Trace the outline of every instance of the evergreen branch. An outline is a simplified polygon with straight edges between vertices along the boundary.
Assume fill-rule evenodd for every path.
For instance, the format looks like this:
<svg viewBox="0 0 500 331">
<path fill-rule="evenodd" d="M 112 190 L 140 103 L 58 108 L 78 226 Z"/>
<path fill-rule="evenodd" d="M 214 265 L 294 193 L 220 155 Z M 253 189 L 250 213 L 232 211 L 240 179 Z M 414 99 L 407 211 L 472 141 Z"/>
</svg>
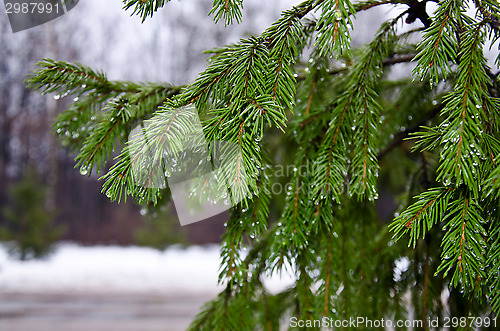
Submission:
<svg viewBox="0 0 500 331">
<path fill-rule="evenodd" d="M 492 163 L 493 163 L 493 167 L 490 173 L 485 182 L 485 193 L 484 195 L 488 197 L 489 196 L 497 197 L 497 199 L 500 195 L 500 159 L 498 156 L 500 153 L 493 156 Z"/>
<path fill-rule="evenodd" d="M 112 200 L 121 200 L 123 193 L 133 196 L 141 202 L 151 202 L 156 204 L 160 190 L 167 187 L 165 177 L 176 175 L 168 172 L 177 170 L 171 164 L 170 158 L 178 159 L 183 148 L 193 148 L 193 142 L 199 149 L 206 146 L 197 145 L 199 137 L 195 136 L 198 132 L 196 116 L 195 112 L 183 108 L 171 109 L 167 107 L 163 107 L 156 112 L 154 117 L 145 121 L 146 127 L 133 136 L 127 143 L 121 154 L 117 157 L 118 161 L 111 168 L 101 179 L 105 180 L 103 191 Z M 187 163 L 193 162 L 187 154 L 188 159 L 181 159 Z M 196 154 L 196 150 L 191 151 Z"/>
<path fill-rule="evenodd" d="M 87 139 L 80 153 L 76 159 L 77 162 L 76 167 L 80 167 L 82 173 L 90 175 L 96 164 L 99 172 L 100 168 L 111 155 L 111 153 L 114 148 L 114 144 L 119 135 L 118 128 L 122 123 L 122 119 L 119 115 L 123 105 L 119 100 L 117 103 L 113 102 L 108 106 L 114 110 L 107 113 L 103 121 L 94 129 L 92 134 Z"/>
<path fill-rule="evenodd" d="M 71 64 L 66 62 L 51 60 L 46 58 L 36 64 L 41 68 L 36 70 L 29 75 L 27 81 L 28 87 L 37 90 L 41 90 L 42 93 L 49 93 L 56 92 L 63 96 L 71 94 L 82 94 L 88 91 L 95 90 L 104 93 L 108 93 L 112 91 L 117 92 L 126 92 L 135 91 L 139 85 L 127 82 L 110 82 L 103 73 L 97 72 L 86 66 L 79 64 Z"/>
<path fill-rule="evenodd" d="M 438 169 L 438 181 L 444 181 L 448 183 L 454 178 L 456 187 L 464 182 L 478 197 L 479 191 L 477 180 L 478 174 L 475 169 L 480 163 L 480 156 L 485 155 L 478 140 L 484 130 L 484 112 L 482 108 L 482 99 L 489 98 L 486 86 L 489 79 L 485 71 L 486 61 L 483 54 L 483 34 L 480 25 L 471 24 L 466 27 L 461 35 L 461 51 L 459 55 L 459 73 L 454 90 L 445 98 L 446 106 L 442 113 L 448 113 L 449 117 L 444 123 L 443 141 L 444 145 L 441 154 L 442 161 Z"/>
<path fill-rule="evenodd" d="M 342 192 L 343 180 L 347 172 L 346 147 L 344 142 L 351 140 L 357 142 L 354 146 L 354 157 L 352 161 L 352 176 L 350 194 L 354 193 L 359 197 L 366 195 L 371 201 L 376 197 L 375 178 L 378 174 L 377 170 L 378 166 L 375 152 L 378 133 L 377 126 L 380 107 L 376 101 L 377 95 L 374 89 L 376 79 L 382 72 L 383 60 L 388 54 L 395 36 L 393 26 L 400 16 L 390 22 L 386 22 L 381 28 L 377 36 L 364 52 L 363 56 L 349 73 L 347 79 L 349 89 L 339 96 L 329 127 L 315 163 L 315 192 L 323 199 L 330 190 L 333 195 L 334 199 L 338 200 L 339 193 Z M 354 131 L 352 138 L 350 129 Z"/>
<path fill-rule="evenodd" d="M 83 143 L 93 131 L 98 122 L 102 120 L 103 114 L 100 113 L 101 110 L 109 100 L 117 98 L 120 92 L 101 93 L 94 91 L 90 92 L 75 98 L 68 108 L 59 114 L 54 125 L 54 131 L 59 137 L 63 146 L 69 146 L 72 151 L 79 151 Z"/>
<path fill-rule="evenodd" d="M 284 108 L 293 109 L 294 102 L 295 86 L 296 81 L 291 69 L 303 46 L 305 38 L 302 23 L 300 20 L 311 8 L 311 1 L 305 1 L 300 5 L 288 11 L 283 12 L 282 17 L 263 33 L 263 37 L 267 42 L 267 46 L 270 50 L 270 64 L 267 80 L 269 83 L 269 90 L 266 92 Z"/>
<path fill-rule="evenodd" d="M 320 197 L 320 199 L 324 199 L 331 194 L 339 202 L 339 196 L 342 191 L 344 183 L 343 178 L 347 171 L 347 160 L 345 156 L 345 146 L 343 138 L 344 132 L 340 133 L 340 129 L 344 130 L 344 120 L 352 98 L 341 99 L 333 111 L 332 121 L 332 125 L 326 133 L 326 138 L 320 148 L 317 161 L 315 162 L 314 173 L 314 177 L 316 181 L 314 187 L 313 194 Z M 340 138 L 340 143 L 336 142 Z"/>
<path fill-rule="evenodd" d="M 353 69 L 349 77 L 352 86 L 347 92 L 352 99 L 348 111 L 352 120 L 352 129 L 354 133 L 353 141 L 359 142 L 354 146 L 354 157 L 352 160 L 352 176 L 350 184 L 350 193 L 355 194 L 359 197 L 367 196 L 369 200 L 377 199 L 377 194 L 375 184 L 375 179 L 378 175 L 378 164 L 376 159 L 377 139 L 379 133 L 377 127 L 379 120 L 379 113 L 380 107 L 376 101 L 377 95 L 374 89 L 376 83 L 376 79 L 382 72 L 382 61 L 387 55 L 392 46 L 395 35 L 393 27 L 401 16 L 383 24 L 378 34 L 366 50 L 363 57 Z"/>
<path fill-rule="evenodd" d="M 93 127 L 92 132 L 84 141 L 79 154 L 76 159 L 77 163 L 76 166 L 81 168 L 84 173 L 90 175 L 93 168 L 97 168 L 98 172 L 110 157 L 112 152 L 115 148 L 117 142 L 124 143 L 126 138 L 133 126 L 138 121 L 149 117 L 169 98 L 179 92 L 179 89 L 171 86 L 160 84 L 148 84 L 137 88 L 137 93 L 123 95 L 108 102 L 103 109 L 104 112 L 95 123 Z"/>
<path fill-rule="evenodd" d="M 259 180 L 257 184 L 259 188 L 259 195 L 254 198 L 247 208 L 235 208 L 232 212 L 231 216 L 226 226 L 227 230 L 222 238 L 221 251 L 221 264 L 219 276 L 219 283 L 226 281 L 237 285 L 244 284 L 247 280 L 248 265 L 242 261 L 241 256 L 242 245 L 245 238 L 245 233 L 249 238 L 249 242 L 253 242 L 259 238 L 267 228 L 267 218 L 269 214 L 269 208 L 270 192 L 268 188 L 269 184 L 269 176 L 268 171 L 262 171 Z M 267 166 L 265 169 L 270 170 Z"/>
<path fill-rule="evenodd" d="M 350 44 L 351 40 L 349 31 L 349 27 L 352 27 L 351 15 L 355 19 L 355 9 L 349 0 L 328 0 L 326 1 L 322 1 L 322 13 L 318 22 L 318 32 L 314 47 L 319 49 L 318 54 L 320 56 L 336 55 L 337 57 L 345 51 L 348 56 L 350 56 Z"/>
<path fill-rule="evenodd" d="M 216 311 L 218 307 L 217 306 L 218 300 L 213 300 L 204 304 L 201 311 L 194 319 L 191 323 L 188 330 L 192 331 L 196 331 L 200 330 L 207 329 L 212 325 L 213 327 L 217 324 L 213 324 L 212 317 Z"/>
<path fill-rule="evenodd" d="M 307 235 L 308 237 L 310 224 L 306 224 L 310 216 L 310 211 L 308 207 L 310 203 L 309 195 L 306 189 L 308 186 L 307 178 L 295 169 L 290 184 L 289 192 L 287 192 L 286 203 L 275 232 L 271 246 L 272 256 L 269 258 L 271 262 L 271 270 L 276 270 L 280 271 L 285 267 L 287 262 L 291 262 L 295 255 L 307 245 Z M 299 150 L 297 158 L 302 165 L 306 160 L 307 150 Z"/>
<path fill-rule="evenodd" d="M 489 26 L 492 30 L 495 35 L 495 39 L 498 39 L 500 36 L 500 16 L 499 14 L 500 10 L 500 6 L 497 1 L 491 0 L 473 0 L 476 6 L 483 17 L 483 19 Z M 499 60 L 499 57 L 497 57 L 497 64 Z"/>
<path fill-rule="evenodd" d="M 351 17 L 354 18 L 357 12 L 364 11 L 377 6 L 388 4 L 404 3 L 404 1 L 386 0 L 381 0 L 358 2 L 354 4 L 349 0 L 323 0 L 318 2 L 314 5 L 317 9 L 321 5 L 322 13 L 317 24 L 317 30 L 318 32 L 315 43 L 315 47 L 319 49 L 319 56 L 337 55 L 337 57 L 345 51 L 348 56 L 350 56 L 350 35 L 349 28 L 353 28 Z"/>
<path fill-rule="evenodd" d="M 27 81 L 29 87 L 41 90 L 45 93 L 56 92 L 61 94 L 57 97 L 73 94 L 77 95 L 68 109 L 59 116 L 55 126 L 63 141 L 74 149 L 81 148 L 80 152 L 76 159 L 77 167 L 81 167 L 81 173 L 90 175 L 94 167 L 99 171 L 114 150 L 117 140 L 123 142 L 135 122 L 150 116 L 168 98 L 179 92 L 181 89 L 165 84 L 137 84 L 124 81 L 111 81 L 103 74 L 83 65 L 45 59 L 37 64 L 42 68 L 35 71 Z M 82 126 L 82 121 L 88 125 Z"/>
<path fill-rule="evenodd" d="M 442 262 L 436 273 L 443 271 L 445 277 L 451 269 L 455 269 L 451 280 L 454 287 L 461 285 L 464 290 L 471 291 L 475 290 L 478 277 L 485 279 L 484 268 L 486 248 L 483 238 L 487 235 L 483 227 L 484 222 L 481 208 L 470 194 L 462 189 L 459 199 L 451 200 L 446 218 L 445 234 L 443 240 Z"/>
<path fill-rule="evenodd" d="M 215 14 L 214 20 L 217 22 L 223 18 L 225 23 L 225 25 L 232 24 L 235 19 L 237 23 L 240 23 L 242 16 L 241 9 L 243 6 L 243 0 L 214 0 L 212 8 L 208 15 Z"/>
<path fill-rule="evenodd" d="M 428 231 L 438 222 L 444 218 L 453 191 L 449 188 L 441 187 L 436 187 L 426 191 L 414 198 L 415 202 L 407 208 L 401 214 L 396 217 L 390 226 L 390 230 L 394 233 L 394 237 L 399 240 L 409 232 L 410 234 L 409 245 L 415 247 L 419 238 L 423 238 Z"/>
<path fill-rule="evenodd" d="M 136 131 L 104 178 L 103 192 L 114 201 L 131 196 L 141 203 L 160 203 L 169 198 L 169 184 L 174 184 L 167 164 L 184 152 L 185 140 L 200 142 L 198 147 L 207 153 L 219 150 L 202 142 L 225 141 L 231 143 L 226 152 L 241 151 L 234 163 L 220 165 L 220 186 L 232 198 L 245 198 L 233 207 L 221 247 L 220 283 L 227 282 L 225 290 L 202 310 L 191 326 L 192 330 L 235 330 L 280 329 L 279 320 L 289 315 L 306 320 L 318 320 L 321 316 L 337 318 L 350 316 L 400 316 L 405 309 L 402 305 L 404 294 L 411 290 L 416 317 L 441 316 L 441 289 L 450 284 L 471 294 L 466 314 L 484 316 L 485 306 L 479 306 L 484 290 L 494 310 L 500 311 L 499 276 L 500 262 L 499 236 L 500 159 L 498 77 L 489 71 L 482 49 L 488 36 L 494 43 L 498 35 L 499 4 L 493 0 L 475 0 L 477 11 L 475 20 L 464 14 L 466 1 L 442 0 L 417 50 L 415 75 L 421 73 L 422 82 L 394 81 L 383 75 L 385 68 L 414 60 L 415 47 L 408 37 L 422 29 L 396 34 L 397 22 L 406 14 L 408 24 L 418 18 L 427 26 L 430 21 L 425 10 L 426 0 L 370 0 L 353 4 L 350 0 L 308 0 L 282 13 L 281 18 L 259 36 L 242 39 L 236 44 L 213 50 L 207 69 L 184 90 L 162 84 L 139 84 L 108 80 L 104 74 L 81 65 L 45 60 L 29 80 L 34 89 L 77 97 L 68 110 L 61 114 L 55 127 L 69 145 L 81 149 L 76 161 L 83 174 L 101 168 L 130 133 Z M 405 4 L 410 9 L 382 26 L 373 41 L 351 59 L 349 29 L 357 12 L 387 4 Z M 390 226 L 396 240 L 409 233 L 409 246 L 414 246 L 413 254 L 390 241 L 374 204 L 352 198 L 376 200 L 378 183 L 383 191 L 402 192 L 402 177 L 413 173 L 407 193 L 416 196 Z M 278 151 L 274 159 L 281 164 L 291 159 L 296 169 L 282 200 L 271 199 L 269 173 L 271 161 L 262 157 L 266 150 Z M 268 295 L 260 277 L 291 265 L 297 279 L 293 288 L 276 295 Z M 380 165 L 384 180 L 377 183 L 380 159 L 411 135 L 417 137 L 413 149 L 423 150 L 421 165 L 408 153 L 393 154 L 389 157 L 406 157 L 406 161 Z M 214 0 L 211 14 L 228 24 L 241 19 L 242 0 Z M 145 20 L 169 0 L 124 0 L 124 5 Z M 410 269 L 398 279 L 393 277 L 396 260 L 409 255 Z M 316 38 L 308 64 L 298 65 L 305 47 Z M 429 274 L 439 263 L 445 277 L 433 284 Z M 272 139 L 275 130 L 266 130 L 266 125 L 288 131 L 285 139 Z M 268 220 L 272 220 L 277 208 L 282 213 L 276 224 L 267 229 Z M 192 195 L 205 192 L 211 184 L 206 180 Z M 333 64 L 325 55 L 345 55 Z M 449 301 L 451 315 L 462 302 Z M 253 247 L 244 259 L 242 252 L 247 243 Z M 428 190 L 428 184 L 437 179 L 441 184 Z M 250 195 L 238 188 L 248 182 Z M 293 157 L 280 152 L 297 149 Z M 305 17 L 316 10 L 319 19 Z M 297 78 L 294 71 L 303 68 L 304 74 Z M 452 290 L 452 300 L 463 295 Z M 205 133 L 192 138 L 192 130 Z M 204 120 L 202 129 L 199 125 L 198 113 Z M 425 237 L 423 249 L 416 243 Z M 289 110 L 295 113 L 288 124 Z M 313 168 L 302 171 L 312 161 Z"/>
<path fill-rule="evenodd" d="M 317 233 L 320 239 L 319 246 L 319 251 L 320 257 L 318 269 L 319 269 L 319 277 L 322 281 L 316 294 L 320 300 L 320 304 L 318 310 L 324 316 L 330 316 L 335 305 L 333 299 L 338 288 L 338 280 L 335 271 L 339 268 L 338 263 L 338 240 L 336 231 L 336 225 L 334 218 L 334 212 L 330 203 L 322 202 L 317 207 L 317 211 L 315 215 L 315 219 L 319 224 Z"/>
<path fill-rule="evenodd" d="M 432 23 L 430 27 L 425 31 L 423 39 L 417 47 L 418 53 L 415 59 L 419 62 L 412 73 L 423 78 L 430 72 L 430 80 L 431 84 L 437 83 L 438 77 L 442 74 L 445 80 L 451 69 L 450 62 L 455 61 L 458 52 L 456 46 L 458 43 L 454 33 L 454 22 L 456 13 L 460 11 L 460 1 L 450 0 L 445 0 L 440 3 Z"/>
<path fill-rule="evenodd" d="M 491 225 L 492 230 L 489 234 L 488 242 L 490 245 L 488 252 L 486 261 L 486 265 L 491 267 L 489 269 L 488 282 L 490 285 L 491 291 L 489 295 L 490 302 L 493 310 L 498 314 L 500 310 L 500 292 L 493 289 L 497 289 L 500 284 L 500 244 L 499 237 L 500 231 L 498 225 L 498 221 L 494 221 Z"/>
<path fill-rule="evenodd" d="M 171 0 L 123 0 L 124 5 L 122 9 L 127 10 L 134 6 L 133 11 L 131 15 L 136 14 L 141 17 L 143 23 L 148 16 L 152 17 L 154 13 L 164 6 L 164 5 Z"/>
<path fill-rule="evenodd" d="M 239 44 L 217 50 L 215 55 L 206 71 L 176 99 L 169 103 L 170 107 L 174 108 L 193 101 L 204 110 L 210 102 L 214 107 L 207 113 L 211 117 L 205 124 L 205 129 L 208 133 L 207 139 L 211 141 L 215 140 L 232 142 L 240 146 L 248 182 L 254 193 L 256 189 L 256 179 L 259 172 L 261 156 L 259 143 L 262 138 L 265 121 L 271 126 L 275 126 L 283 130 L 286 122 L 286 116 L 283 110 L 268 93 L 271 84 L 266 77 L 270 71 L 269 64 L 270 55 L 263 39 L 259 38 L 251 38 L 246 40 L 242 39 Z M 229 173 L 235 169 L 225 169 Z"/>
<path fill-rule="evenodd" d="M 313 78 L 309 93 L 307 100 L 307 105 L 305 111 L 305 115 L 308 115 L 310 111 L 313 97 L 316 89 L 316 86 L 318 78 L 318 72 L 316 71 Z"/>
<path fill-rule="evenodd" d="M 308 271 L 311 266 L 314 259 L 314 256 L 310 250 L 305 247 L 300 250 L 296 260 L 298 278 L 296 282 L 298 310 L 299 311 L 298 315 L 299 319 L 306 320 L 314 320 L 316 316 L 315 316 L 313 308 L 315 297 L 311 289 L 313 282 L 311 275 L 309 275 Z"/>
<path fill-rule="evenodd" d="M 406 55 L 399 55 L 401 56 L 394 55 L 383 60 L 383 67 L 389 67 L 396 64 L 412 62 L 416 54 L 408 54 Z M 343 67 L 331 68 L 328 69 L 327 73 L 332 76 L 336 76 L 340 74 L 347 73 L 351 68 L 347 66 L 341 66 Z M 309 75 L 298 74 L 295 81 L 299 82 L 305 79 Z"/>
</svg>

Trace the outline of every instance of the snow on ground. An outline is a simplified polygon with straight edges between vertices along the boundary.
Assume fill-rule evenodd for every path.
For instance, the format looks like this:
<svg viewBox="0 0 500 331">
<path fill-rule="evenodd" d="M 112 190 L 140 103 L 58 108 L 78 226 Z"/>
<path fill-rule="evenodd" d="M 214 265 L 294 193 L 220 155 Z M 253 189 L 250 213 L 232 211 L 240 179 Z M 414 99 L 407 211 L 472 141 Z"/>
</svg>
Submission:
<svg viewBox="0 0 500 331">
<path fill-rule="evenodd" d="M 45 260 L 19 261 L 9 259 L 6 247 L 0 244 L 0 292 L 9 292 L 30 293 L 37 292 L 64 293 L 71 292 L 94 293 L 127 293 L 184 294 L 198 294 L 215 295 L 221 290 L 222 286 L 217 286 L 219 262 L 219 251 L 217 246 L 192 246 L 185 248 L 175 246 L 162 251 L 140 247 L 97 246 L 85 247 L 74 244 L 66 243 L 59 245 L 53 254 Z M 274 294 L 293 284 L 293 278 L 283 273 L 282 277 L 275 275 L 264 282 L 267 288 Z"/>
</svg>

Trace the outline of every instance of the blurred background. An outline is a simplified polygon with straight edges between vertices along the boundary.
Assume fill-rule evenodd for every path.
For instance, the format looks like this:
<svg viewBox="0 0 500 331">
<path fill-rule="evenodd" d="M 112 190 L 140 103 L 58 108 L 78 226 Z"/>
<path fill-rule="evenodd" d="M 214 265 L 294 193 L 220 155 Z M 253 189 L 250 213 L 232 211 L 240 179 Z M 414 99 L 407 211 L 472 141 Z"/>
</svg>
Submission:
<svg viewBox="0 0 500 331">
<path fill-rule="evenodd" d="M 53 21 L 28 30 L 12 33 L 4 7 L 0 5 L 0 330 L 13 331 L 52 330 L 64 324 L 64 330 L 184 330 L 202 304 L 217 294 L 218 258 L 218 244 L 228 215 L 222 215 L 181 228 L 172 207 L 147 208 L 128 203 L 112 203 L 100 191 L 102 183 L 94 176 L 83 176 L 75 169 L 74 154 L 57 139 L 52 129 L 53 119 L 72 101 L 53 95 L 41 95 L 26 88 L 24 81 L 36 62 L 45 57 L 84 64 L 106 73 L 109 79 L 160 82 L 181 85 L 192 82 L 205 67 L 207 55 L 202 52 L 261 32 L 279 17 L 281 11 L 300 2 L 292 0 L 245 0 L 242 24 L 225 27 L 207 16 L 213 2 L 200 0 L 173 0 L 151 18 L 141 24 L 140 19 L 123 10 L 121 0 L 82 0 L 73 10 Z M 394 15 L 394 9 L 383 7 L 358 16 L 354 36 L 354 47 L 371 39 L 385 15 Z M 294 280 L 289 277 L 267 279 L 270 290 L 285 287 Z"/>
</svg>

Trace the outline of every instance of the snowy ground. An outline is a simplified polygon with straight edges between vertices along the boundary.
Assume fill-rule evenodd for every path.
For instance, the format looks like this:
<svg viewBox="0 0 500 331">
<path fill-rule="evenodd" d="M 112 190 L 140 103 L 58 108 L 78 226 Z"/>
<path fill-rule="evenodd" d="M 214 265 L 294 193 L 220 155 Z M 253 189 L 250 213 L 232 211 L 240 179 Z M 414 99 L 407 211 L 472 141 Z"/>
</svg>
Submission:
<svg viewBox="0 0 500 331">
<path fill-rule="evenodd" d="M 71 292 L 120 293 L 157 293 L 174 295 L 188 294 L 216 295 L 222 288 L 217 286 L 219 262 L 218 246 L 192 246 L 187 248 L 175 247 L 160 251 L 149 248 L 108 246 L 84 247 L 72 244 L 61 244 L 51 256 L 45 260 L 35 260 L 23 262 L 9 259 L 5 247 L 0 245 L 0 292 L 18 292 L 27 293 L 40 292 L 63 293 Z M 293 279 L 285 275 L 281 278 L 277 276 L 267 279 L 266 286 L 272 292 L 280 291 L 293 283 Z"/>
<path fill-rule="evenodd" d="M 164 330 L 184 330 L 204 302 L 214 297 L 222 288 L 217 286 L 219 259 L 218 246 L 180 248 L 175 246 L 164 251 L 135 247 L 83 247 L 72 244 L 61 244 L 51 257 L 45 260 L 21 262 L 9 259 L 5 247 L 0 245 L 0 331 L 47 331 L 63 327 L 64 331 Z M 266 280 L 265 285 L 272 292 L 280 291 L 293 283 L 293 277 L 275 277 Z"/>
</svg>

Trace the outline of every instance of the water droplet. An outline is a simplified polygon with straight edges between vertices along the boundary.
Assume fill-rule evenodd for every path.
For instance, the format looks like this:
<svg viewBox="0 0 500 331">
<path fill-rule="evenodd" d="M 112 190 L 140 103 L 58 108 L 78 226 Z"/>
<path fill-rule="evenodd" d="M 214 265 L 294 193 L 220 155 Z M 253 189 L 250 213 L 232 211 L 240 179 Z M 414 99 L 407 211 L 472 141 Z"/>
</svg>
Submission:
<svg viewBox="0 0 500 331">
<path fill-rule="evenodd" d="M 82 166 L 80 169 L 80 174 L 83 175 L 87 175 L 88 173 L 88 167 Z"/>
<path fill-rule="evenodd" d="M 340 21 L 342 18 L 342 12 L 340 10 L 336 10 L 335 13 L 335 17 L 336 21 Z"/>
<path fill-rule="evenodd" d="M 62 97 L 59 95 L 55 95 L 54 98 L 56 100 L 58 100 Z"/>
</svg>

